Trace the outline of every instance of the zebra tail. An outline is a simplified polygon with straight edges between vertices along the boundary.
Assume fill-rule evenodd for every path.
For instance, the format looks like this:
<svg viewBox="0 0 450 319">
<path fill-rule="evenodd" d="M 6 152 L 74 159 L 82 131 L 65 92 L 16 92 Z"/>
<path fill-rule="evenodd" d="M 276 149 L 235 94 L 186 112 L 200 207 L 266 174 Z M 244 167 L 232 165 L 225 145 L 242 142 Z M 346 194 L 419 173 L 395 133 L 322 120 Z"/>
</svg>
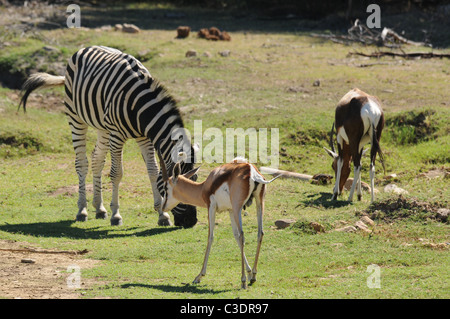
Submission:
<svg viewBox="0 0 450 319">
<path fill-rule="evenodd" d="M 30 93 L 35 90 L 40 88 L 51 87 L 57 86 L 64 85 L 65 81 L 65 76 L 56 76 L 45 73 L 35 73 L 30 76 L 25 82 L 22 87 L 21 92 L 23 92 L 18 108 L 18 111 L 22 104 L 24 112 L 26 112 L 26 105 L 27 99 Z"/>
<path fill-rule="evenodd" d="M 379 144 L 379 142 L 376 136 L 376 130 L 374 124 L 372 124 L 372 144 L 370 156 L 371 162 L 372 163 L 375 165 L 375 158 L 377 153 L 379 154 L 380 160 L 381 163 L 384 171 L 384 174 L 386 174 L 385 164 L 384 161 L 384 157 L 383 153 Z"/>
</svg>

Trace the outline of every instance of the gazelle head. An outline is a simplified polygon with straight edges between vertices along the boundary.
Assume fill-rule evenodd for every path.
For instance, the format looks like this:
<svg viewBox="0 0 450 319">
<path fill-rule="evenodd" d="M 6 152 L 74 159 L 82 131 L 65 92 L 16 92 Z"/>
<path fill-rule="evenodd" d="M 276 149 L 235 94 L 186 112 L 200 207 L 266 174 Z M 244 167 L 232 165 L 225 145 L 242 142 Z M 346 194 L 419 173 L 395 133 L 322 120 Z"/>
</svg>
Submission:
<svg viewBox="0 0 450 319">
<path fill-rule="evenodd" d="M 169 177 L 167 173 L 167 170 L 162 156 L 158 149 L 158 154 L 162 171 L 162 177 L 164 184 L 165 198 L 164 196 L 162 210 L 164 211 L 171 210 L 181 202 L 182 202 L 184 190 L 183 186 L 187 184 L 186 182 L 191 179 L 195 178 L 200 166 L 191 170 L 184 174 L 181 174 L 181 170 L 180 161 L 186 158 L 186 154 L 181 151 L 178 155 L 178 160 L 175 165 L 173 169 L 173 175 Z M 193 182 L 189 181 L 191 183 Z"/>
</svg>

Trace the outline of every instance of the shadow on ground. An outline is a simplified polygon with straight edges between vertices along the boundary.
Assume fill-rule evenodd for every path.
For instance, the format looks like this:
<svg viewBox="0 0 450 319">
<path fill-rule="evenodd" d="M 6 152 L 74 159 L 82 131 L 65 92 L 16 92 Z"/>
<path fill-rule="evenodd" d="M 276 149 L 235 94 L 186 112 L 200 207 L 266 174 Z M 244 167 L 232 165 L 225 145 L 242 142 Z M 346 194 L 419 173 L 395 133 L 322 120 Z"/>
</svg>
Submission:
<svg viewBox="0 0 450 319">
<path fill-rule="evenodd" d="M 69 239 L 93 239 L 116 238 L 135 236 L 140 237 L 147 237 L 174 231 L 180 229 L 180 227 L 159 227 L 142 230 L 142 227 L 123 226 L 111 228 L 110 226 L 100 226 L 87 229 L 76 227 L 77 222 L 73 221 L 57 221 L 55 222 L 43 222 L 24 224 L 8 224 L 0 225 L 0 231 L 2 231 L 14 234 L 19 234 L 40 237 L 71 238 Z"/>
</svg>

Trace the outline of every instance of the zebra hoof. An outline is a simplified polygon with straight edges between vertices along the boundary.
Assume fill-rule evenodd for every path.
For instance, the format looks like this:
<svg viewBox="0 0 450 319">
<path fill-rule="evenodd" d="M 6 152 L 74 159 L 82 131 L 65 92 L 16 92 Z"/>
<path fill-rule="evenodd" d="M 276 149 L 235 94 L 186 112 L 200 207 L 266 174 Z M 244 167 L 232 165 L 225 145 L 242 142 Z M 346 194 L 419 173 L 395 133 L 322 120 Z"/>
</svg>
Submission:
<svg viewBox="0 0 450 319">
<path fill-rule="evenodd" d="M 76 215 L 76 221 L 79 222 L 86 222 L 88 220 L 88 216 L 83 214 L 80 214 Z"/>
<path fill-rule="evenodd" d="M 122 219 L 116 218 L 115 219 L 111 219 L 111 226 L 121 226 L 123 223 Z"/>
<path fill-rule="evenodd" d="M 88 217 L 88 214 L 86 208 L 84 208 L 80 210 L 76 216 L 76 221 L 84 222 L 87 221 Z"/>
<path fill-rule="evenodd" d="M 168 213 L 162 213 L 159 218 L 158 222 L 158 226 L 172 226 L 172 224 L 170 220 L 170 215 L 169 217 Z"/>
<path fill-rule="evenodd" d="M 99 212 L 101 213 L 96 213 L 96 219 L 107 219 L 108 216 L 106 212 Z"/>
</svg>

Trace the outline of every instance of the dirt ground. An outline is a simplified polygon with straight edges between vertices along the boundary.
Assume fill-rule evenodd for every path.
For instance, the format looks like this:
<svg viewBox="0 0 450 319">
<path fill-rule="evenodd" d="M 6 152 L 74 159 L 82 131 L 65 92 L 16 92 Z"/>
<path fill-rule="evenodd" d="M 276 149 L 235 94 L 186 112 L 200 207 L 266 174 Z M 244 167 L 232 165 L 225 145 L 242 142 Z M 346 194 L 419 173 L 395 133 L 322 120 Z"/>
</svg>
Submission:
<svg viewBox="0 0 450 319">
<path fill-rule="evenodd" d="M 44 250 L 27 243 L 23 243 L 4 240 L 0 240 L 0 298 L 25 299 L 76 299 L 82 297 L 83 290 L 87 289 L 93 282 L 93 280 L 86 280 L 83 276 L 83 269 L 94 267 L 99 261 L 87 259 L 82 255 L 71 252 L 65 252 L 53 250 Z M 81 289 L 75 289 L 78 284 Z M 76 277 L 79 273 L 79 282 Z M 79 272 L 74 270 L 79 269 Z"/>
</svg>

